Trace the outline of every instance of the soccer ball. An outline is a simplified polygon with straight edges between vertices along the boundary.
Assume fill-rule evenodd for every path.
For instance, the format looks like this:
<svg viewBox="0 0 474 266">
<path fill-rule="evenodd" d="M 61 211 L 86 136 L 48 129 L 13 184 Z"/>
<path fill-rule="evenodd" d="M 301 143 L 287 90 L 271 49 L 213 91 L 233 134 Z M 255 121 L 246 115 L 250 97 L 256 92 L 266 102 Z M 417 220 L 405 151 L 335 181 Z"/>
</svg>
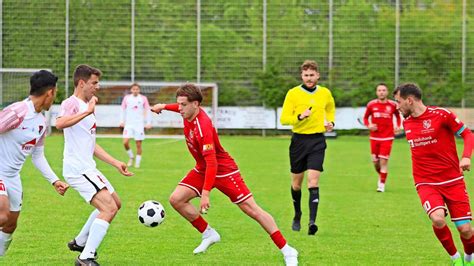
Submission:
<svg viewBox="0 0 474 266">
<path fill-rule="evenodd" d="M 151 227 L 155 227 L 163 223 L 165 216 L 165 211 L 161 203 L 158 202 L 153 200 L 150 200 L 143 202 L 138 209 L 138 218 L 141 223 L 146 226 Z"/>
</svg>

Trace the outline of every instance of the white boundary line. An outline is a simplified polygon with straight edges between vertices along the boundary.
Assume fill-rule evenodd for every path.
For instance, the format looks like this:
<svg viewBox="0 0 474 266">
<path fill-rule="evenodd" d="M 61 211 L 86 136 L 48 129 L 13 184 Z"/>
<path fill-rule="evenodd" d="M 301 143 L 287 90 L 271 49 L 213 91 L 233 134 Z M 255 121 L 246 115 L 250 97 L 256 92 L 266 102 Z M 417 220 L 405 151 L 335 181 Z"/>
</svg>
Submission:
<svg viewBox="0 0 474 266">
<path fill-rule="evenodd" d="M 182 135 L 146 135 L 145 139 L 176 139 L 181 140 L 179 139 L 184 139 L 184 136 Z M 97 133 L 96 138 L 122 138 L 124 137 L 120 134 L 98 134 Z"/>
</svg>

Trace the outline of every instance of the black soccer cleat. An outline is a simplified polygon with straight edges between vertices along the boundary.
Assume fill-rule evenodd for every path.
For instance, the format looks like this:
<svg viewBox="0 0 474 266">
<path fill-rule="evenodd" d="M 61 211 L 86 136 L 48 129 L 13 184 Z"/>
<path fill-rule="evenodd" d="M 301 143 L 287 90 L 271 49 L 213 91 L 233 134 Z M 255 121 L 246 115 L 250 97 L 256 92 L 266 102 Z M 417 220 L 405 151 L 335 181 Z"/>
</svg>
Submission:
<svg viewBox="0 0 474 266">
<path fill-rule="evenodd" d="M 74 239 L 67 243 L 68 248 L 72 251 L 82 252 L 84 250 L 84 246 L 82 246 L 78 245 L 75 239 Z M 98 257 L 97 252 L 95 252 L 94 257 L 96 260 Z"/>
<path fill-rule="evenodd" d="M 93 258 L 84 259 L 80 259 L 79 256 L 76 258 L 75 265 L 78 266 L 99 266 L 100 264 Z"/>
<path fill-rule="evenodd" d="M 300 231 L 301 227 L 300 221 L 301 217 L 301 213 L 296 213 L 294 217 L 292 223 L 292 230 L 295 231 Z"/>
<path fill-rule="evenodd" d="M 308 229 L 308 235 L 315 235 L 318 230 L 318 226 L 316 224 L 312 223 L 310 223 Z"/>
</svg>

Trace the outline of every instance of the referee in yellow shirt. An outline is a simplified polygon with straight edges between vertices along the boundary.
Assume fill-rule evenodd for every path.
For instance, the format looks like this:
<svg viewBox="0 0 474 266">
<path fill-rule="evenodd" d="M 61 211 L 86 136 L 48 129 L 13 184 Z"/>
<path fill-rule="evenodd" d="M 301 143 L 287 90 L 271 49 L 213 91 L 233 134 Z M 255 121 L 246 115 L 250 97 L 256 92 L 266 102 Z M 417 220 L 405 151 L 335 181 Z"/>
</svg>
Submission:
<svg viewBox="0 0 474 266">
<path fill-rule="evenodd" d="M 292 131 L 293 133 L 289 150 L 290 156 L 291 172 L 292 178 L 291 191 L 295 213 L 293 220 L 292 227 L 293 231 L 300 231 L 301 227 L 301 187 L 304 176 L 304 172 L 307 171 L 309 198 L 309 216 L 308 235 L 314 235 L 318 230 L 316 223 L 316 219 L 319 200 L 319 180 L 323 167 L 323 163 L 325 155 L 326 144 L 324 132 L 333 130 L 335 114 L 335 102 L 330 90 L 317 84 L 320 77 L 318 65 L 315 61 L 310 60 L 306 60 L 300 67 L 303 84 L 290 89 L 287 94 L 283 106 L 280 121 L 282 125 L 293 125 Z"/>
</svg>

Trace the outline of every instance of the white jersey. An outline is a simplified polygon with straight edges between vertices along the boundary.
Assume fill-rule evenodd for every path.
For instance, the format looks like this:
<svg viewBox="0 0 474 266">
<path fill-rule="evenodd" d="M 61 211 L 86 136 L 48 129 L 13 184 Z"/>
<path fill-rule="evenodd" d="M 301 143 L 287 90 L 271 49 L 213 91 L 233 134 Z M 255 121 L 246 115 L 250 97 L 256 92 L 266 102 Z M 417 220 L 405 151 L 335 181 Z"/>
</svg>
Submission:
<svg viewBox="0 0 474 266">
<path fill-rule="evenodd" d="M 35 149 L 44 146 L 44 141 L 46 130 L 46 120 L 42 113 L 36 112 L 32 101 L 28 98 L 23 101 L 15 103 L 5 108 L 0 114 L 0 178 L 17 178 L 27 156 L 32 154 Z"/>
<path fill-rule="evenodd" d="M 122 104 L 122 113 L 121 122 L 125 123 L 126 126 L 131 126 L 135 128 L 144 128 L 145 124 L 145 118 L 146 120 L 146 124 L 151 124 L 150 108 L 149 103 L 147 97 L 141 94 L 134 96 L 133 94 L 129 94 L 124 97 Z"/>
<path fill-rule="evenodd" d="M 88 171 L 96 169 L 96 164 L 93 158 L 94 151 L 96 143 L 96 119 L 94 114 L 90 114 L 74 125 L 64 129 L 64 140 L 65 138 L 63 165 L 63 175 L 66 177 L 70 177 L 79 176 Z M 58 117 L 76 115 L 74 114 L 85 112 L 88 107 L 87 103 L 73 95 L 62 102 L 60 112 Z"/>
</svg>

